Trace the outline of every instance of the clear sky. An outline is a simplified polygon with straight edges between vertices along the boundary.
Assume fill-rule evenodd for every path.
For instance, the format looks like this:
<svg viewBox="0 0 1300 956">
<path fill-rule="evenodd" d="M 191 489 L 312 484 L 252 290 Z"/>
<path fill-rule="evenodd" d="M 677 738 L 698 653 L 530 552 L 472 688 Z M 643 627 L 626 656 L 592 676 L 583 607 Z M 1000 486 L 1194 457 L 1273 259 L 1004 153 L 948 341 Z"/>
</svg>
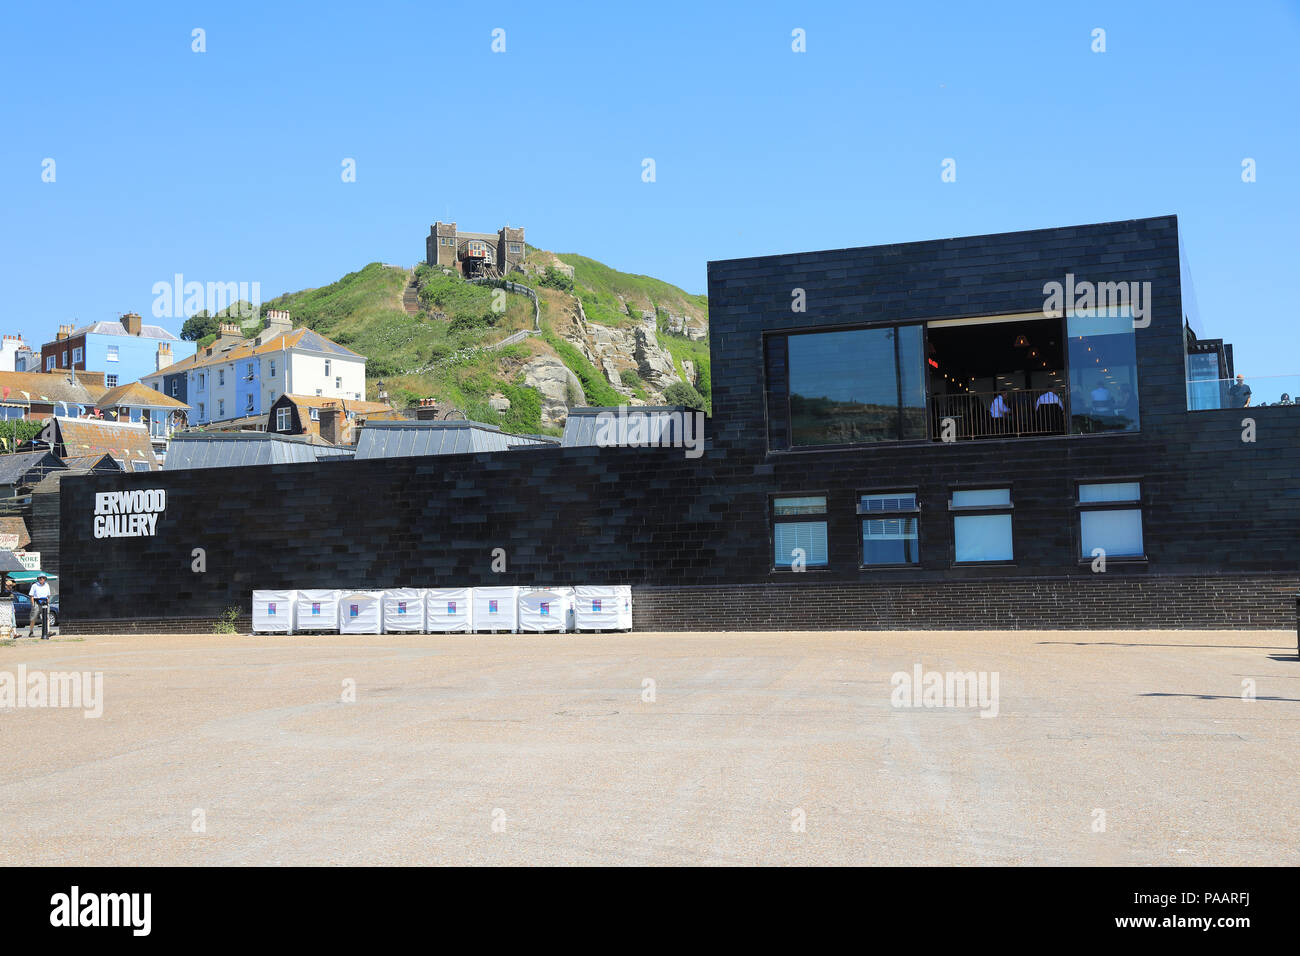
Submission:
<svg viewBox="0 0 1300 956">
<path fill-rule="evenodd" d="M 708 260 L 1178 214 L 1206 331 L 1235 343 L 1238 369 L 1254 376 L 1300 372 L 1293 293 L 1300 270 L 1300 7 L 1295 2 L 757 3 L 321 3 L 8 4 L 0 28 L 0 266 L 4 292 L 0 326 L 38 346 L 64 321 L 82 323 L 150 310 L 158 281 L 259 282 L 263 297 L 327 283 L 374 260 L 410 265 L 422 258 L 429 225 L 439 218 L 476 232 L 522 224 L 534 246 L 583 254 L 702 293 Z M 957 182 L 941 182 L 941 163 L 956 160 Z M 1257 182 L 1241 181 L 1245 158 L 1256 160 Z M 192 52 L 194 28 L 205 30 L 206 53 Z M 806 53 L 790 49 L 795 28 L 806 32 Z M 1105 29 L 1105 53 L 1092 52 L 1094 28 Z M 355 160 L 356 182 L 342 182 L 343 160 Z M 641 180 L 644 158 L 655 160 L 655 183 Z M 505 53 L 491 50 L 496 27 L 505 30 Z M 54 159 L 55 182 L 42 182 L 45 159 Z"/>
</svg>

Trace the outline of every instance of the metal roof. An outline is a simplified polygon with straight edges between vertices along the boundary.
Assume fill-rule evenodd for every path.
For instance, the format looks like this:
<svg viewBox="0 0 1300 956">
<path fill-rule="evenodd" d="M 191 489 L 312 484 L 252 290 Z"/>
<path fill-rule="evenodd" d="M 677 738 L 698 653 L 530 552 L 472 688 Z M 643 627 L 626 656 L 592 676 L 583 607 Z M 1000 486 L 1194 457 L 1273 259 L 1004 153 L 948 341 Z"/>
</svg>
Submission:
<svg viewBox="0 0 1300 956">
<path fill-rule="evenodd" d="M 303 436 L 288 436 L 271 433 L 184 433 L 173 436 L 164 463 L 164 470 L 171 471 L 189 469 L 314 462 L 324 458 L 349 456 L 352 449 L 311 443 Z"/>
<path fill-rule="evenodd" d="M 693 414 L 695 410 L 682 406 L 630 406 L 626 407 L 587 407 L 571 408 L 568 413 L 561 443 L 565 447 L 586 446 L 617 447 L 626 445 L 631 436 L 634 445 L 660 445 L 662 437 L 682 439 L 682 428 L 685 415 Z"/>
<path fill-rule="evenodd" d="M 457 420 L 368 420 L 358 433 L 355 457 L 359 460 L 374 458 L 409 457 L 503 451 L 513 447 L 548 444 L 552 441 L 538 436 L 504 434 L 498 426 L 461 419 Z"/>
<path fill-rule="evenodd" d="M 51 472 L 66 470 L 67 467 L 63 461 L 46 449 L 13 454 L 0 454 L 0 485 L 24 484 L 35 484 Z"/>
</svg>

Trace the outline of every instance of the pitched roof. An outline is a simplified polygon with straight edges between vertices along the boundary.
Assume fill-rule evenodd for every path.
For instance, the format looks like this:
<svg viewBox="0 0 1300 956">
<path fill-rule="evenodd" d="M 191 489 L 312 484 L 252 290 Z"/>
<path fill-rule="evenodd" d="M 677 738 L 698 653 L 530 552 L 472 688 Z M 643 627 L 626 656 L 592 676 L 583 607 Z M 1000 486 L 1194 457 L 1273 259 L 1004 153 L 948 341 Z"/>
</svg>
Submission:
<svg viewBox="0 0 1300 956">
<path fill-rule="evenodd" d="M 157 465 L 148 429 L 144 425 L 95 419 L 79 419 L 55 417 L 64 451 L 65 458 L 83 457 L 94 454 L 107 454 L 120 461 L 145 461 L 154 469 Z"/>
<path fill-rule="evenodd" d="M 66 464 L 47 450 L 35 450 L 21 453 L 0 455 L 0 485 L 34 484 L 41 479 L 49 472 L 56 470 L 66 470 Z"/>
<path fill-rule="evenodd" d="M 326 338 L 313 330 L 304 327 L 278 334 L 258 345 L 256 339 L 250 340 L 225 351 L 204 357 L 193 366 L 197 368 L 238 361 L 257 355 L 263 355 L 287 349 L 309 350 L 349 358 L 364 360 L 364 357 Z"/>
<path fill-rule="evenodd" d="M 98 392 L 81 381 L 68 371 L 52 373 L 0 371 L 0 403 L 12 405 L 38 403 L 54 404 L 60 402 L 89 406 L 94 405 Z"/>
<path fill-rule="evenodd" d="M 297 406 L 309 408 L 313 407 L 320 408 L 340 406 L 346 411 L 358 414 L 367 414 L 373 412 L 385 412 L 391 410 L 390 406 L 384 403 L 319 396 L 309 396 L 290 393 L 282 396 Z"/>
<path fill-rule="evenodd" d="M 106 409 L 121 406 L 172 409 L 188 409 L 190 406 L 138 382 L 132 382 L 107 390 L 97 403 L 99 408 Z"/>
<path fill-rule="evenodd" d="M 205 433 L 187 432 L 173 436 L 163 469 L 173 471 L 177 470 L 271 464 L 306 463 L 333 457 L 351 457 L 351 449 L 339 448 L 305 436 L 289 436 L 272 433 Z"/>
<path fill-rule="evenodd" d="M 109 469 L 121 472 L 121 467 L 109 454 L 92 454 L 87 456 L 67 458 L 63 460 L 67 466 L 66 473 L 71 474 L 86 474 L 92 471 Z"/>
<path fill-rule="evenodd" d="M 73 330 L 68 337 L 72 338 L 85 334 L 98 334 L 159 339 L 171 341 L 179 341 L 178 337 L 162 327 L 155 325 L 142 325 L 140 336 L 131 336 L 120 321 L 99 321 Z"/>
</svg>

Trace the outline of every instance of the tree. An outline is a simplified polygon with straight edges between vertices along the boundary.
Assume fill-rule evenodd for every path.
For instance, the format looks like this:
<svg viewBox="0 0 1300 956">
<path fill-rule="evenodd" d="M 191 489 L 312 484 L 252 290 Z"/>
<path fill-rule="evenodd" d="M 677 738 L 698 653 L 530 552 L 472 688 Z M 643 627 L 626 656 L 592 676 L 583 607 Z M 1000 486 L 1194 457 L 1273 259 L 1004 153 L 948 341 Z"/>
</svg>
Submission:
<svg viewBox="0 0 1300 956">
<path fill-rule="evenodd" d="M 210 335 L 214 335 L 218 332 L 219 320 L 215 317 L 208 314 L 206 310 L 201 310 L 186 320 L 181 328 L 181 339 L 188 341 L 195 341 Z"/>
</svg>

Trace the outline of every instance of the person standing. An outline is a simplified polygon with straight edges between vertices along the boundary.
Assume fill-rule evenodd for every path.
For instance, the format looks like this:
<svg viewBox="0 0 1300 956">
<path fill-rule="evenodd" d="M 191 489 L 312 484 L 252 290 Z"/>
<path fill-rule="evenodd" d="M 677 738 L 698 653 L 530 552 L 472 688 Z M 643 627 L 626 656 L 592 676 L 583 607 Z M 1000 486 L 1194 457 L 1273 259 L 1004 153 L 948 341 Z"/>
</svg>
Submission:
<svg viewBox="0 0 1300 956">
<path fill-rule="evenodd" d="M 48 605 L 51 595 L 51 590 L 44 574 L 39 574 L 36 583 L 31 586 L 28 594 L 31 604 L 31 613 L 29 619 L 29 626 L 28 637 L 34 637 L 34 629 L 38 620 L 44 621 L 48 612 Z M 48 624 L 43 629 L 43 636 L 48 638 Z"/>
<path fill-rule="evenodd" d="M 1235 383 L 1229 389 L 1229 395 L 1230 407 L 1241 408 L 1250 406 L 1252 391 L 1244 381 L 1244 375 L 1237 374 Z"/>
</svg>

